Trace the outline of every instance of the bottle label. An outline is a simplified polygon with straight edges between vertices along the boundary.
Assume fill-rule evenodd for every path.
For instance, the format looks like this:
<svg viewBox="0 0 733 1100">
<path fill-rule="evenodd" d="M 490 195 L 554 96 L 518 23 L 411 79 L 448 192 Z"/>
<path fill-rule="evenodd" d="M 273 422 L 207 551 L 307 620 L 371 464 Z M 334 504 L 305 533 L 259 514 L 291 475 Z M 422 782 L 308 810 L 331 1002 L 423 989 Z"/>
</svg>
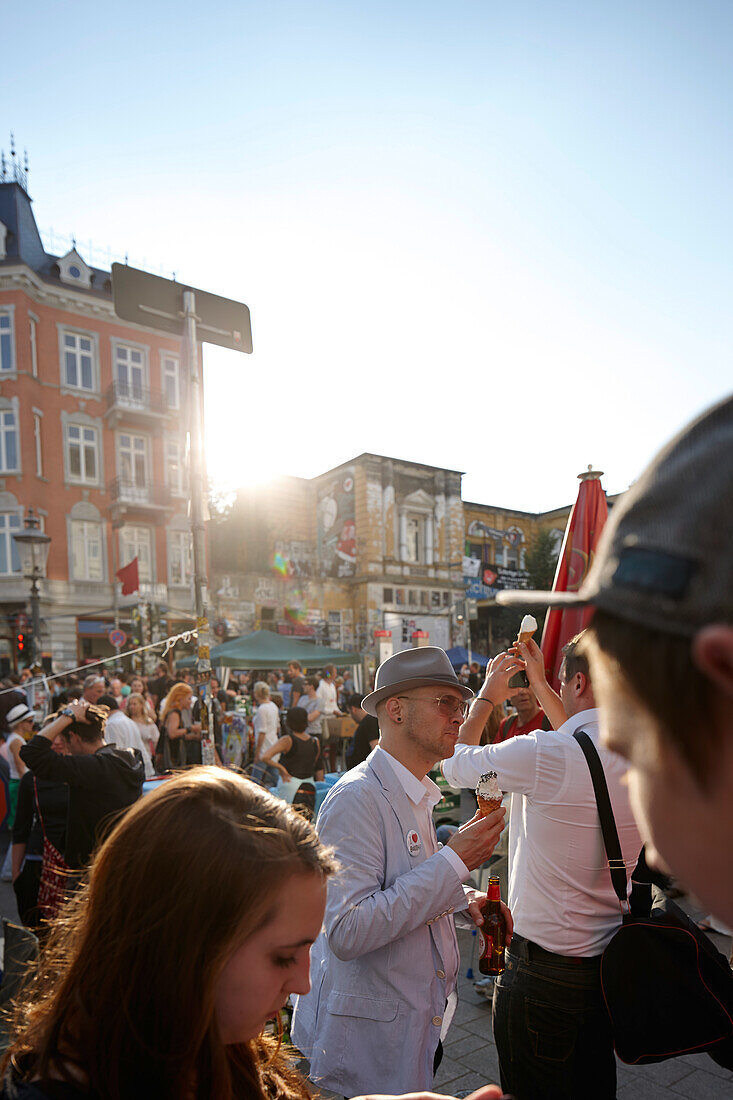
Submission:
<svg viewBox="0 0 733 1100">
<path fill-rule="evenodd" d="M 490 959 L 493 951 L 493 937 L 486 934 L 482 928 L 479 928 L 479 933 L 481 940 L 481 947 L 480 958 L 488 960 Z"/>
</svg>

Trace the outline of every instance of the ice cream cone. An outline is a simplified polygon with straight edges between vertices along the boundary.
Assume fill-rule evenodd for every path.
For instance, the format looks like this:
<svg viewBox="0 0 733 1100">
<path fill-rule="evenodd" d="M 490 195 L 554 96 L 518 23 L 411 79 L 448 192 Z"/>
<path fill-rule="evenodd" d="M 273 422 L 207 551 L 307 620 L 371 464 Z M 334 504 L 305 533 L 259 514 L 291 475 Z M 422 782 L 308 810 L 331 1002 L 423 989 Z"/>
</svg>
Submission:
<svg viewBox="0 0 733 1100">
<path fill-rule="evenodd" d="M 502 799 L 486 799 L 477 795 L 478 810 L 478 814 L 481 818 L 486 817 L 493 812 L 501 807 L 502 803 Z"/>
<path fill-rule="evenodd" d="M 517 641 L 520 643 L 528 644 L 533 637 L 536 631 L 522 631 L 519 632 Z"/>
</svg>

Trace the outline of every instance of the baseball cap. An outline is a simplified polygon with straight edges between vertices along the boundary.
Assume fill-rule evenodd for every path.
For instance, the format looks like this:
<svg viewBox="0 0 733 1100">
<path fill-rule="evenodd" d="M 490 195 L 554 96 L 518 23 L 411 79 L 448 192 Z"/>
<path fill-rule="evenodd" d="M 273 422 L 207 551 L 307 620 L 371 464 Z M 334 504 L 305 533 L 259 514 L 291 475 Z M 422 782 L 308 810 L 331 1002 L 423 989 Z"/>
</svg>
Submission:
<svg viewBox="0 0 733 1100">
<path fill-rule="evenodd" d="M 715 622 L 733 622 L 733 395 L 707 410 L 667 444 L 615 506 L 603 531 L 591 570 L 577 592 L 530 591 L 506 591 L 497 593 L 497 602 L 505 606 L 574 607 L 592 605 L 629 622 L 675 635 L 692 636 L 704 625 Z"/>
</svg>

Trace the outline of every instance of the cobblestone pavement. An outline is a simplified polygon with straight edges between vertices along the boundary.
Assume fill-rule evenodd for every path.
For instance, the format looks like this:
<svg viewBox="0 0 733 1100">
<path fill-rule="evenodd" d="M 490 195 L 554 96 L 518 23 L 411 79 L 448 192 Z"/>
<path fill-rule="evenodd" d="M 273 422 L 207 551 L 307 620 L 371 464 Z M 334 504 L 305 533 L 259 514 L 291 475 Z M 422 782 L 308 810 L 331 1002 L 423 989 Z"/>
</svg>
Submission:
<svg viewBox="0 0 733 1100">
<path fill-rule="evenodd" d="M 475 940 L 468 931 L 458 931 L 462 959 L 459 983 L 459 1004 L 445 1046 L 444 1058 L 435 1079 L 435 1092 L 456 1096 L 458 1092 L 471 1091 L 486 1083 L 499 1083 L 498 1059 L 491 1028 L 491 1002 L 474 990 L 472 982 L 466 976 Z M 706 1054 L 676 1058 L 654 1065 L 629 1067 L 618 1061 L 618 1100 L 681 1100 L 733 1100 L 733 1073 L 720 1068 Z"/>
</svg>

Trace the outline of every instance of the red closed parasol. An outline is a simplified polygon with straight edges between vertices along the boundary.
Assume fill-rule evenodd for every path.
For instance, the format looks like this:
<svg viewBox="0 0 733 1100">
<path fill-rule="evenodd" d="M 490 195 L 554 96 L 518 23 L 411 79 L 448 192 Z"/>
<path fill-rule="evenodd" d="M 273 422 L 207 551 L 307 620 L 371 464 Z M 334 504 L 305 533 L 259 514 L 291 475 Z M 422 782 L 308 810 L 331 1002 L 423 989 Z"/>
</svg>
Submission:
<svg viewBox="0 0 733 1100">
<path fill-rule="evenodd" d="M 580 485 L 577 499 L 569 517 L 553 585 L 553 591 L 577 591 L 588 573 L 608 514 L 606 499 L 600 480 L 603 472 L 594 470 L 589 466 L 587 471 L 579 475 Z M 555 690 L 559 690 L 558 675 L 562 657 L 562 647 L 588 625 L 593 613 L 593 607 L 549 609 L 545 620 L 541 645 L 548 679 Z"/>
</svg>

